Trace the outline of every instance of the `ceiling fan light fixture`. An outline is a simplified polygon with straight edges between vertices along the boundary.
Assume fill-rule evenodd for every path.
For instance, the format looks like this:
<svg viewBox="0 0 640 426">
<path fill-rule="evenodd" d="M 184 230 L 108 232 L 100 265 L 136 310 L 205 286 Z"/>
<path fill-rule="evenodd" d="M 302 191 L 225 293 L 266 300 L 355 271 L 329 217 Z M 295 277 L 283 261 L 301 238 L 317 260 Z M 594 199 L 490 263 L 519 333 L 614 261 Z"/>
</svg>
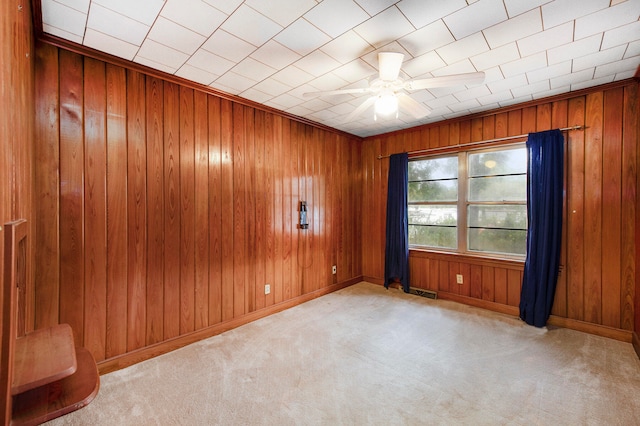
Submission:
<svg viewBox="0 0 640 426">
<path fill-rule="evenodd" d="M 376 115 L 387 116 L 398 112 L 398 101 L 397 97 L 395 93 L 389 92 L 384 92 L 377 96 L 375 103 L 375 111 Z"/>
</svg>

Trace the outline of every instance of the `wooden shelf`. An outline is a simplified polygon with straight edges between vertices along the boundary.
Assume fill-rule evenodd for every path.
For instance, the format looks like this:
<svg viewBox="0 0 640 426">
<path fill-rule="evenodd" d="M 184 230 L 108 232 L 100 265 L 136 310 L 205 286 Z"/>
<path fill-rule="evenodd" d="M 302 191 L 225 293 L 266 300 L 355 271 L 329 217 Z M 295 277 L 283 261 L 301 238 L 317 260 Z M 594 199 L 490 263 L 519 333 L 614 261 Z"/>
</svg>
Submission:
<svg viewBox="0 0 640 426">
<path fill-rule="evenodd" d="M 16 340 L 14 360 L 14 378 L 11 390 L 13 396 L 62 379 L 75 373 L 77 368 L 76 352 L 71 327 L 67 324 L 60 324 L 53 327 L 46 328 L 29 333 Z"/>
<path fill-rule="evenodd" d="M 77 410 L 89 404 L 97 394 L 99 389 L 99 375 L 94 358 L 87 349 L 79 347 L 75 349 L 75 357 L 77 361 L 77 369 L 75 373 L 60 380 L 36 388 L 14 396 L 11 425 L 36 425 Z"/>
</svg>

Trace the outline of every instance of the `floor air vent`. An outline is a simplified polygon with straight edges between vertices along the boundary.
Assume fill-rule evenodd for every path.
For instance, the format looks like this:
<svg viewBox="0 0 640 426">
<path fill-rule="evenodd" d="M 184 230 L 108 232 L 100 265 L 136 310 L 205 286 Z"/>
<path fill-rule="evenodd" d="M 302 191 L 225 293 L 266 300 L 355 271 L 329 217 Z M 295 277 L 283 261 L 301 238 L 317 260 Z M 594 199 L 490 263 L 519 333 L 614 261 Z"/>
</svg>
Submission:
<svg viewBox="0 0 640 426">
<path fill-rule="evenodd" d="M 414 288 L 410 288 L 409 293 L 423 297 L 424 297 L 432 299 L 437 299 L 437 292 L 428 290 L 418 289 Z"/>
</svg>

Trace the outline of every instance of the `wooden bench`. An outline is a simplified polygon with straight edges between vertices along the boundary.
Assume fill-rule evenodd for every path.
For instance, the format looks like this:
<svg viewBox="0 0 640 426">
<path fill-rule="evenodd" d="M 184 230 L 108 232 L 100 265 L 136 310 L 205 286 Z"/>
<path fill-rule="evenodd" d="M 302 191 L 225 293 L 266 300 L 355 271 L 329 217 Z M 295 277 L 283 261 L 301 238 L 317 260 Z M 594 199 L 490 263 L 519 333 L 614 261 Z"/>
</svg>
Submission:
<svg viewBox="0 0 640 426">
<path fill-rule="evenodd" d="M 95 361 L 91 353 L 84 348 L 75 346 L 72 331 L 69 325 L 63 324 L 26 333 L 24 329 L 24 293 L 26 286 L 27 236 L 27 225 L 25 220 L 19 220 L 4 225 L 5 242 L 4 249 L 4 278 L 1 296 L 2 342 L 2 350 L 0 354 L 0 369 L 3 373 L 0 382 L 0 398 L 6 401 L 5 407 L 0 414 L 0 419 L 3 425 L 24 425 L 39 424 L 81 408 L 90 403 L 97 394 L 99 387 L 99 376 Z"/>
</svg>

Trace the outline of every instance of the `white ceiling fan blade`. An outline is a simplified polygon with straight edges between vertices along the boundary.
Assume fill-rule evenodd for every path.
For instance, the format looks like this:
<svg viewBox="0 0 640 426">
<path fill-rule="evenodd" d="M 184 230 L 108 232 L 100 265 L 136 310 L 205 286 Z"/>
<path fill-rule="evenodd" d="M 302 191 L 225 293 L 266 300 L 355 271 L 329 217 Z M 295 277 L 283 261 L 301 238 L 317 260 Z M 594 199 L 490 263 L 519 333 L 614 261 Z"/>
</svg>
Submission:
<svg viewBox="0 0 640 426">
<path fill-rule="evenodd" d="M 398 78 L 401 66 L 403 61 L 404 55 L 400 53 L 390 52 L 378 52 L 379 71 L 380 79 L 384 81 L 394 81 Z"/>
<path fill-rule="evenodd" d="M 440 87 L 447 87 L 470 84 L 479 84 L 483 82 L 485 78 L 485 72 L 477 72 L 473 73 L 456 74 L 438 77 L 415 80 L 405 82 L 404 87 L 407 90 L 416 90 Z"/>
<path fill-rule="evenodd" d="M 367 88 L 340 89 L 338 90 L 326 91 L 308 92 L 301 95 L 305 98 L 312 98 L 322 96 L 329 96 L 347 94 L 363 94 L 375 91 L 371 88 L 367 87 Z"/>
<path fill-rule="evenodd" d="M 343 124 L 351 121 L 375 103 L 375 101 L 377 98 L 376 96 L 372 96 L 367 99 L 361 104 L 351 113 L 343 120 L 342 119 Z"/>
<path fill-rule="evenodd" d="M 401 92 L 396 94 L 401 108 L 406 111 L 412 115 L 417 119 L 423 118 L 430 114 L 430 110 L 426 107 L 412 98 L 408 95 Z"/>
</svg>

